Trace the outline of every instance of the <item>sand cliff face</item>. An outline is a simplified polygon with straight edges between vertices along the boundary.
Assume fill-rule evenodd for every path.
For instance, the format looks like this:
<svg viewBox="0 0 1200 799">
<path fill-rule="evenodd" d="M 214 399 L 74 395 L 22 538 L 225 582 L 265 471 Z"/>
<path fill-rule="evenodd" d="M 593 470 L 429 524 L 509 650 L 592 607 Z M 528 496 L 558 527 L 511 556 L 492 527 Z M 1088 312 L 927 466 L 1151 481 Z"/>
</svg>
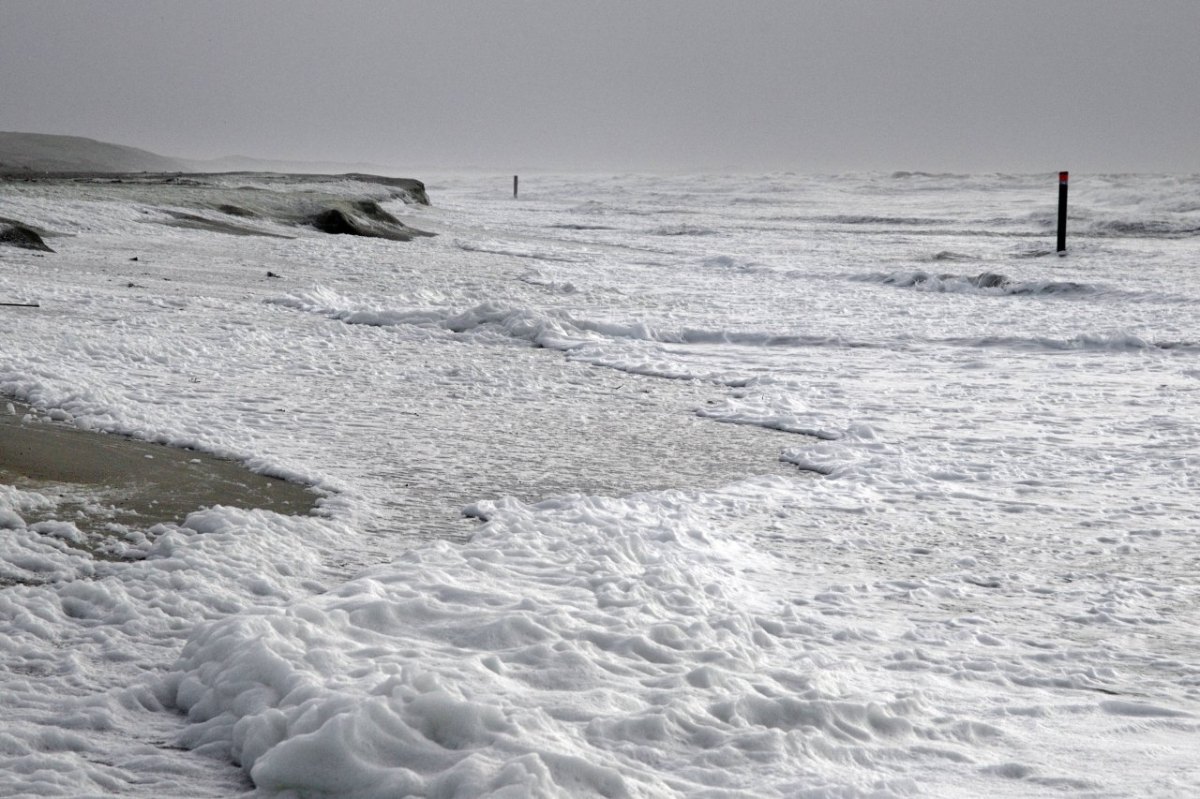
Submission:
<svg viewBox="0 0 1200 799">
<path fill-rule="evenodd" d="M 191 163 L 132 148 L 79 137 L 24 133 L 0 132 L 0 185 L 32 182 L 61 188 L 70 185 L 76 194 L 98 200 L 137 201 L 162 212 L 164 224 L 238 235 L 290 235 L 285 231 L 265 230 L 262 222 L 306 226 L 327 233 L 406 241 L 428 234 L 410 227 L 382 208 L 379 203 L 398 199 L 408 206 L 430 204 L 422 181 L 352 172 L 337 174 L 308 174 L 271 172 L 193 172 Z M 55 232 L 38 230 L 15 219 L 0 219 L 0 245 L 52 251 L 40 238 Z"/>
<path fill-rule="evenodd" d="M 50 203 L 79 200 L 141 207 L 144 222 L 240 236 L 260 236 L 290 238 L 300 234 L 297 228 L 315 229 L 328 234 L 380 238 L 403 242 L 431 234 L 409 225 L 384 208 L 430 204 L 422 181 L 366 175 L 293 175 L 266 173 L 182 174 L 174 173 L 59 173 L 38 176 L 0 175 L 0 193 L 35 194 Z M 0 217 L 0 245 L 51 250 L 42 239 L 64 234 L 63 230 L 41 230 L 23 220 Z"/>
<path fill-rule="evenodd" d="M 9 246 L 23 249 L 54 252 L 49 246 L 45 244 L 38 231 L 14 220 L 0 218 L 0 246 Z"/>
</svg>

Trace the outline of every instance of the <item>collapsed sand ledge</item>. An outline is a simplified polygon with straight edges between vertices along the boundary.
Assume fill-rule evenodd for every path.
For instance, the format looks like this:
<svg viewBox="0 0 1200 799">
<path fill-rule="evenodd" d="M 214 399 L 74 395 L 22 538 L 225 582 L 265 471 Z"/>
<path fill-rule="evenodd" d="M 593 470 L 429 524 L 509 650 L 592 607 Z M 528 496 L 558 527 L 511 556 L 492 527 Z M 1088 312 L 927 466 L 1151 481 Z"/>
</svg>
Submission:
<svg viewBox="0 0 1200 799">
<path fill-rule="evenodd" d="M 278 229 L 254 224 L 265 222 L 292 227 L 301 226 L 331 234 L 379 238 L 402 242 L 433 234 L 410 226 L 381 207 L 380 203 L 398 199 L 406 205 L 426 206 L 430 203 L 421 180 L 352 173 L 336 175 L 241 172 L 202 174 L 168 173 L 60 173 L 37 175 L 0 171 L 0 187 L 17 191 L 52 190 L 59 187 L 73 188 L 72 198 L 83 192 L 88 199 L 134 203 L 161 211 L 160 224 L 234 235 L 279 236 Z M 40 230 L 19 220 L 3 220 L 9 227 L 20 226 L 44 237 L 55 232 Z"/>
<path fill-rule="evenodd" d="M 55 252 L 43 240 L 38 230 L 14 220 L 0 217 L 0 244 L 24 249 L 48 252 Z"/>
<path fill-rule="evenodd" d="M 31 407 L 0 399 L 0 482 L 26 491 L 51 491 L 58 496 L 87 496 L 87 501 L 66 501 L 39 518 L 25 518 L 28 523 L 52 519 L 72 522 L 82 530 L 102 530 L 111 524 L 148 527 L 160 522 L 181 523 L 190 512 L 216 505 L 263 509 L 290 515 L 308 514 L 315 506 L 316 494 L 301 485 L 251 472 L 240 464 L 193 451 L 85 430 L 38 415 Z"/>
</svg>

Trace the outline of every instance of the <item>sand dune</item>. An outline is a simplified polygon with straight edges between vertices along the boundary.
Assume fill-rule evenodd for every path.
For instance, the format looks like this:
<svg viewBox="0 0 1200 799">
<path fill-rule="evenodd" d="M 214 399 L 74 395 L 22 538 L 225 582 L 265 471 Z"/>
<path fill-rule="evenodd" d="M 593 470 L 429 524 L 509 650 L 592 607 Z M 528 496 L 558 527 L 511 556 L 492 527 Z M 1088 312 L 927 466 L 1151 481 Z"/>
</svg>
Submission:
<svg viewBox="0 0 1200 799">
<path fill-rule="evenodd" d="M 254 172 L 321 174 L 365 173 L 394 176 L 399 171 L 386 165 L 357 162 L 324 161 L 312 162 L 257 158 L 235 155 L 211 159 L 191 159 L 165 156 L 137 148 L 99 141 L 83 137 L 37 133 L 0 131 L 0 175 L 7 174 L 27 175 L 31 173 L 120 173 L 143 172 L 172 173 L 209 173 Z"/>
<path fill-rule="evenodd" d="M 53 172 L 171 172 L 186 171 L 185 165 L 179 161 L 136 148 L 102 142 L 87 138 L 34 133 L 0 132 L 0 173 Z"/>
</svg>

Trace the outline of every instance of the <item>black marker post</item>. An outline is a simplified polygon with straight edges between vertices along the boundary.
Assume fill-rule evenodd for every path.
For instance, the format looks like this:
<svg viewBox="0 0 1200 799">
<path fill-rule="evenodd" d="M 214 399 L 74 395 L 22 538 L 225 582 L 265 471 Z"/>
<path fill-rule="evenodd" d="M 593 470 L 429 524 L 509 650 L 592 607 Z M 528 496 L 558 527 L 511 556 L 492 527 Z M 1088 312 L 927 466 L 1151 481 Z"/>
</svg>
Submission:
<svg viewBox="0 0 1200 799">
<path fill-rule="evenodd" d="M 513 179 L 513 197 L 514 199 L 518 197 L 518 176 L 514 174 Z"/>
<path fill-rule="evenodd" d="M 1059 174 L 1059 186 L 1057 232 L 1057 252 L 1059 256 L 1064 256 L 1066 252 L 1067 199 L 1068 195 L 1068 172 L 1062 170 Z"/>
</svg>

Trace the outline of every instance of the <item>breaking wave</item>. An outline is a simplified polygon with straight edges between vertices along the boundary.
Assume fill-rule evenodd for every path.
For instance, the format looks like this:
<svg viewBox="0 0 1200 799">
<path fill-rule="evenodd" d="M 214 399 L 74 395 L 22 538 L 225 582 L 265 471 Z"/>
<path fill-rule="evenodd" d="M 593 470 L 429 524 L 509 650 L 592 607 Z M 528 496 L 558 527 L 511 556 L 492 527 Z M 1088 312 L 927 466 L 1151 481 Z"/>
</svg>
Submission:
<svg viewBox="0 0 1200 799">
<path fill-rule="evenodd" d="M 700 264 L 707 268 L 728 270 L 742 272 L 759 272 L 767 269 L 764 265 L 757 262 L 725 255 L 715 255 L 703 259 Z"/>
<path fill-rule="evenodd" d="M 978 256 L 946 250 L 941 250 L 929 256 L 928 260 L 932 262 L 945 262 L 974 261 L 981 260 Z"/>
<path fill-rule="evenodd" d="M 998 336 L 973 339 L 947 339 L 946 343 L 978 347 L 1009 348 L 1023 350 L 1093 351 L 1126 352 L 1171 351 L 1200 352 L 1200 341 L 1184 341 L 1156 340 L 1145 335 L 1129 331 L 1116 331 L 1108 333 L 1083 333 L 1070 338 L 1060 339 L 1045 337 L 1020 337 Z"/>
<path fill-rule="evenodd" d="M 650 231 L 651 235 L 662 236 L 686 236 L 690 237 L 699 236 L 714 236 L 721 235 L 715 230 L 710 228 L 684 224 L 672 224 L 658 227 Z"/>
<path fill-rule="evenodd" d="M 577 231 L 596 231 L 619 230 L 616 226 L 591 224 L 567 223 L 551 224 L 549 227 L 553 229 Z"/>
<path fill-rule="evenodd" d="M 926 217 L 881 216 L 870 215 L 832 215 L 816 217 L 816 221 L 836 224 L 851 225 L 919 226 L 941 225 L 950 224 L 950 220 Z"/>
<path fill-rule="evenodd" d="M 448 302 L 404 307 L 384 307 L 345 297 L 323 287 L 303 294 L 266 300 L 270 304 L 323 315 L 347 324 L 387 327 L 402 326 L 421 329 L 432 335 L 471 336 L 478 340 L 538 347 L 565 353 L 569 359 L 632 374 L 667 379 L 710 381 L 733 387 L 745 385 L 748 378 L 731 376 L 729 372 L 689 363 L 689 359 L 671 350 L 673 346 L 730 346 L 772 348 L 877 348 L 880 344 L 849 340 L 836 336 L 781 334 L 758 331 L 660 328 L 643 322 L 618 322 L 580 318 L 561 311 L 537 311 L 490 300 L 463 310 Z"/>
<path fill-rule="evenodd" d="M 491 254 L 542 261 L 571 263 L 577 260 L 560 253 L 543 250 L 520 248 L 493 242 L 478 242 L 456 239 L 453 245 L 462 251 Z"/>
<path fill-rule="evenodd" d="M 1097 288 L 1091 285 L 1069 281 L 1018 281 L 999 273 L 985 272 L 975 275 L 935 274 L 919 270 L 910 272 L 877 273 L 854 278 L 862 281 L 932 292 L 955 293 L 973 293 L 1003 295 L 1059 295 L 1096 293 Z M 943 260 L 952 260 L 951 255 Z"/>
<path fill-rule="evenodd" d="M 768 347 L 869 347 L 867 343 L 850 341 L 837 337 L 814 335 L 778 334 L 760 331 L 716 330 L 689 328 L 671 329 L 658 327 L 642 322 L 616 322 L 578 318 L 564 312 L 542 311 L 513 307 L 497 301 L 487 301 L 461 311 L 449 306 L 383 308 L 346 297 L 327 289 L 316 289 L 298 295 L 269 299 L 267 303 L 325 315 L 347 323 L 379 326 L 400 325 L 436 326 L 454 333 L 464 333 L 488 329 L 503 333 L 509 337 L 552 349 L 568 350 L 598 339 L 623 339 L 665 344 L 721 344 Z"/>
<path fill-rule="evenodd" d="M 738 391 L 720 403 L 716 403 L 695 410 L 698 416 L 725 423 L 754 426 L 829 441 L 840 439 L 841 434 L 830 429 L 831 425 L 826 416 L 801 405 L 796 398 L 785 393 L 750 396 Z"/>
<path fill-rule="evenodd" d="M 1086 224 L 1082 232 L 1086 235 L 1099 237 L 1130 238 L 1184 238 L 1200 236 L 1200 223 L 1194 218 L 1176 219 L 1152 218 L 1150 219 L 1120 219 L 1098 220 Z"/>
</svg>

